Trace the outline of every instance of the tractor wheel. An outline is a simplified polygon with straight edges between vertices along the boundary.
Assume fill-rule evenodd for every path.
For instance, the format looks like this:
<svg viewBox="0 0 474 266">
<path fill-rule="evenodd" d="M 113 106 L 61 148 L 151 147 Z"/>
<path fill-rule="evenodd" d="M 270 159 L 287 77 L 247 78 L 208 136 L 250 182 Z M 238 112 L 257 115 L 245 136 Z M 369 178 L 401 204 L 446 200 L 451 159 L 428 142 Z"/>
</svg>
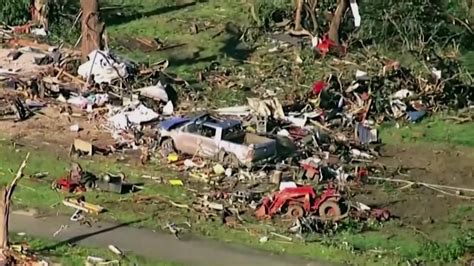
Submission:
<svg viewBox="0 0 474 266">
<path fill-rule="evenodd" d="M 166 158 L 167 158 L 169 154 L 176 152 L 174 145 L 173 139 L 169 138 L 163 141 L 160 146 L 161 150 L 161 154 Z"/>
<path fill-rule="evenodd" d="M 320 206 L 318 210 L 319 214 L 320 217 L 325 220 L 331 220 L 336 221 L 340 219 L 341 215 L 341 209 L 339 205 L 336 201 L 329 200 L 320 205 Z"/>
<path fill-rule="evenodd" d="M 287 215 L 295 219 L 297 219 L 304 216 L 305 212 L 302 206 L 298 205 L 292 205 L 288 207 Z"/>
</svg>

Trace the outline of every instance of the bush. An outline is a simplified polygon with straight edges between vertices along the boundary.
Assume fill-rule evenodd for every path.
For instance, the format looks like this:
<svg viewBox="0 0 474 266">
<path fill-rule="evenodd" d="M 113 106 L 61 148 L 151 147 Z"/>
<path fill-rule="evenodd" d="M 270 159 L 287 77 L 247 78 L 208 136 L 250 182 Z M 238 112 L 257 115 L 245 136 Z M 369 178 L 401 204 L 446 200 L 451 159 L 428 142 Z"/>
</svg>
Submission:
<svg viewBox="0 0 474 266">
<path fill-rule="evenodd" d="M 20 25 L 26 23 L 29 19 L 29 10 L 30 0 L 0 0 L 0 21 L 8 25 Z"/>
<path fill-rule="evenodd" d="M 366 44 L 370 44 L 375 43 L 389 45 L 398 45 L 410 50 L 416 50 L 421 48 L 437 46 L 444 47 L 453 41 L 468 48 L 472 47 L 472 43 L 470 35 L 466 29 L 458 23 L 453 25 L 453 15 L 464 21 L 467 17 L 467 7 L 462 5 L 463 1 L 435 0 L 374 0 L 365 2 L 360 6 L 363 22 L 359 34 L 359 39 Z"/>
</svg>

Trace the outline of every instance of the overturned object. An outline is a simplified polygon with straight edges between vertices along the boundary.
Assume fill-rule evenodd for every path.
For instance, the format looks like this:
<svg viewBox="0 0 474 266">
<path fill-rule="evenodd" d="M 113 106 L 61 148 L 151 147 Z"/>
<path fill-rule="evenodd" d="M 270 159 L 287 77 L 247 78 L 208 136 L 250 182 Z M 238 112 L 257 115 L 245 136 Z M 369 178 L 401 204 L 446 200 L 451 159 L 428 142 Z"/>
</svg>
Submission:
<svg viewBox="0 0 474 266">
<path fill-rule="evenodd" d="M 124 181 L 125 178 L 123 174 L 119 174 L 115 175 L 110 173 L 106 173 L 106 174 L 96 181 L 96 188 L 101 191 L 113 192 L 116 193 L 121 194 L 125 192 L 124 187 L 130 184 L 125 184 Z"/>
<path fill-rule="evenodd" d="M 256 217 L 259 218 L 271 217 L 284 209 L 287 215 L 294 218 L 299 218 L 311 213 L 318 212 L 321 219 L 337 221 L 341 218 L 341 209 L 339 205 L 340 195 L 335 189 L 330 188 L 323 192 L 322 195 L 317 196 L 313 186 L 303 186 L 301 187 L 288 187 L 267 197 L 264 198 L 262 204 L 255 213 Z"/>
<path fill-rule="evenodd" d="M 78 69 L 78 74 L 82 76 L 85 79 L 93 78 L 96 83 L 110 83 L 115 80 L 128 77 L 128 72 L 126 64 L 117 62 L 115 58 L 110 54 L 106 51 L 94 50 L 88 56 L 88 61 L 81 65 Z"/>
<path fill-rule="evenodd" d="M 0 107 L 0 117 L 8 118 L 9 116 L 17 121 L 21 121 L 27 119 L 31 114 L 31 112 L 26 105 L 20 98 L 16 97 L 15 97 L 11 104 L 8 105 L 4 107 Z"/>
</svg>

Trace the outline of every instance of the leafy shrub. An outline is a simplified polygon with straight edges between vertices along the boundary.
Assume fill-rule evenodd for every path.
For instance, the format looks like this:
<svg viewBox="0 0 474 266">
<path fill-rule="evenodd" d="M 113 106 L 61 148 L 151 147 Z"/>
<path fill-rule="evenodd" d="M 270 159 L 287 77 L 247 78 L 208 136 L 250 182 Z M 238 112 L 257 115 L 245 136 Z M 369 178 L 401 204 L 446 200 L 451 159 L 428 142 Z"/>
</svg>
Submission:
<svg viewBox="0 0 474 266">
<path fill-rule="evenodd" d="M 0 21 L 8 25 L 19 25 L 24 23 L 29 20 L 29 10 L 30 0 L 0 0 Z"/>
</svg>

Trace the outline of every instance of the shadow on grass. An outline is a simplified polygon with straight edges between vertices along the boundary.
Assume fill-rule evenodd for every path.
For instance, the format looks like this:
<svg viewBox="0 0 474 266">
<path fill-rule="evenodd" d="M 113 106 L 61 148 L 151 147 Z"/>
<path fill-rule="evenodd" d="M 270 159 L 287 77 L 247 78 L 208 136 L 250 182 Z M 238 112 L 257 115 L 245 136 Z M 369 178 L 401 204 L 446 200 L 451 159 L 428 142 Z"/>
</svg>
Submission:
<svg viewBox="0 0 474 266">
<path fill-rule="evenodd" d="M 71 238 L 60 242 L 37 250 L 34 251 L 36 252 L 43 252 L 57 249 L 63 246 L 67 246 L 73 244 L 75 244 L 88 238 L 118 229 L 118 228 L 125 227 L 148 220 L 150 218 L 145 218 L 147 219 L 140 219 L 128 222 L 122 223 L 105 228 L 89 233 L 81 235 L 75 236 Z"/>
<path fill-rule="evenodd" d="M 229 35 L 225 41 L 224 40 L 224 45 L 219 51 L 224 54 L 234 59 L 239 61 L 243 61 L 249 58 L 252 53 L 257 49 L 255 48 L 251 48 L 245 47 L 246 45 L 240 40 L 243 33 L 238 26 L 232 23 L 227 23 L 225 27 L 225 32 Z"/>
<path fill-rule="evenodd" d="M 107 26 L 110 26 L 123 24 L 145 17 L 160 15 L 180 10 L 197 4 L 198 3 L 207 2 L 207 0 L 200 0 L 198 1 L 193 1 L 188 3 L 159 7 L 150 11 L 142 12 L 133 11 L 128 13 L 123 9 L 126 12 L 122 12 L 126 15 L 124 15 L 115 8 L 114 12 L 105 12 L 104 10 L 102 16 Z"/>
</svg>

